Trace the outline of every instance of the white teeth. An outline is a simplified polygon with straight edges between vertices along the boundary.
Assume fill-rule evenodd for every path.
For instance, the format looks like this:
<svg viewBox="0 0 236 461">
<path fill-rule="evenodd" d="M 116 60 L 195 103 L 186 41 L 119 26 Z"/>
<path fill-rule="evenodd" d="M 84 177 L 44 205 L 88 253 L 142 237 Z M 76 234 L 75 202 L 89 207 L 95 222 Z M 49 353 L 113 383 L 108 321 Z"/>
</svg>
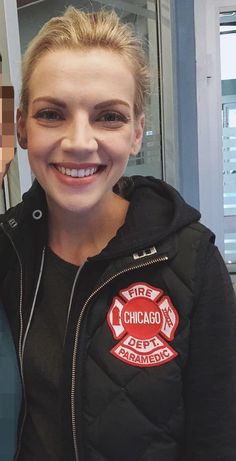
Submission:
<svg viewBox="0 0 236 461">
<path fill-rule="evenodd" d="M 76 169 L 72 169 L 71 172 L 71 176 L 73 177 L 77 177 L 77 170 Z"/>
<path fill-rule="evenodd" d="M 98 167 L 94 167 L 85 169 L 73 169 L 65 168 L 62 166 L 56 166 L 55 164 L 56 167 L 62 174 L 73 177 L 80 177 L 80 178 L 93 175 L 94 174 L 98 171 Z"/>
<path fill-rule="evenodd" d="M 84 172 L 85 174 L 85 170 L 83 169 L 79 170 L 78 171 L 78 177 L 84 177 L 85 176 Z"/>
</svg>

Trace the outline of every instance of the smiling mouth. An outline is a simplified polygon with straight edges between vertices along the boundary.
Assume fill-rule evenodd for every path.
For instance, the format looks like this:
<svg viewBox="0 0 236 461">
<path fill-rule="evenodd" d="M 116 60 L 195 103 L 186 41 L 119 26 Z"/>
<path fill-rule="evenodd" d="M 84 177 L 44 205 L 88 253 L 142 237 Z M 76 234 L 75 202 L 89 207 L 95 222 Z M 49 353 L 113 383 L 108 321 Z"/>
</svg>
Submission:
<svg viewBox="0 0 236 461">
<path fill-rule="evenodd" d="M 58 165 L 58 166 L 54 164 L 54 167 L 61 173 L 66 176 L 72 177 L 75 178 L 82 178 L 92 176 L 98 172 L 99 171 L 105 168 L 105 166 L 99 166 L 101 165 L 94 167 L 77 169 L 73 168 L 73 169 L 63 167 Z"/>
</svg>

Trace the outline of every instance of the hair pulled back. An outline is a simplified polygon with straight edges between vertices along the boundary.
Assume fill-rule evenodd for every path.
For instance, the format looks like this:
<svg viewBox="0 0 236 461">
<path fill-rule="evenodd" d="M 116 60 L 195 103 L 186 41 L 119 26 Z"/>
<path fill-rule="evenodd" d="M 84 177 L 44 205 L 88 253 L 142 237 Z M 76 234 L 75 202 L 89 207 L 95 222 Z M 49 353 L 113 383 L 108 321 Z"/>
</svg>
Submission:
<svg viewBox="0 0 236 461">
<path fill-rule="evenodd" d="M 96 12 L 86 13 L 69 5 L 63 16 L 54 17 L 48 21 L 30 43 L 24 55 L 22 65 L 22 85 L 20 101 L 20 107 L 26 114 L 28 109 L 29 93 L 29 80 L 39 60 L 45 53 L 63 49 L 70 49 L 87 50 L 91 48 L 102 48 L 111 51 L 116 52 L 121 56 L 125 58 L 133 74 L 136 85 L 136 89 L 134 107 L 135 117 L 143 112 L 145 104 L 145 100 L 150 90 L 150 74 L 141 42 L 136 36 L 132 25 L 122 23 L 116 12 L 103 9 Z"/>
</svg>

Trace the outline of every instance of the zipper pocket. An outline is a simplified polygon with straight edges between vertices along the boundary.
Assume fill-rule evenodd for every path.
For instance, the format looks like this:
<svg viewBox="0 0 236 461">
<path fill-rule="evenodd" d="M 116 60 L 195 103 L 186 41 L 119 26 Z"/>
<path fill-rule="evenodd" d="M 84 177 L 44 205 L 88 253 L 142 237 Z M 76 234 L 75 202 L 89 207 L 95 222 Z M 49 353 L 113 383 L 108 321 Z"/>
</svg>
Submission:
<svg viewBox="0 0 236 461">
<path fill-rule="evenodd" d="M 75 460 L 79 461 L 79 457 L 77 435 L 76 419 L 75 402 L 75 396 L 76 372 L 76 368 L 78 349 L 78 343 L 80 331 L 81 323 L 85 312 L 88 305 L 94 296 L 98 294 L 103 288 L 116 278 L 123 274 L 137 269 L 146 267 L 156 263 L 166 262 L 169 259 L 167 255 L 163 255 L 150 261 L 144 262 L 127 268 L 115 274 L 100 285 L 87 299 L 83 306 L 77 323 L 75 337 L 73 353 L 72 360 L 72 371 L 71 394 L 71 407 L 72 427 L 73 439 L 75 456 Z"/>
</svg>

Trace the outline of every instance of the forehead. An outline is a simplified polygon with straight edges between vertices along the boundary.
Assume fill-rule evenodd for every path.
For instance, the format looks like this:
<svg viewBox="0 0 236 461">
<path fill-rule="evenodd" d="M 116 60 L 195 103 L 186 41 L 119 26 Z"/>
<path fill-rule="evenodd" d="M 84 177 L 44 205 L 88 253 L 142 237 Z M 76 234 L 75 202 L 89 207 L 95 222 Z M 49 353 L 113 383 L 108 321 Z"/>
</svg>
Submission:
<svg viewBox="0 0 236 461">
<path fill-rule="evenodd" d="M 99 97 L 98 96 L 121 97 L 128 98 L 130 102 L 134 100 L 135 86 L 135 80 L 130 66 L 125 58 L 114 52 L 101 49 L 93 49 L 88 51 L 74 50 L 59 50 L 45 54 L 38 61 L 31 76 L 29 84 L 29 97 L 40 96 L 46 92 L 50 91 L 50 95 L 60 92 L 65 96 L 74 91 L 74 96 L 89 94 Z"/>
</svg>

